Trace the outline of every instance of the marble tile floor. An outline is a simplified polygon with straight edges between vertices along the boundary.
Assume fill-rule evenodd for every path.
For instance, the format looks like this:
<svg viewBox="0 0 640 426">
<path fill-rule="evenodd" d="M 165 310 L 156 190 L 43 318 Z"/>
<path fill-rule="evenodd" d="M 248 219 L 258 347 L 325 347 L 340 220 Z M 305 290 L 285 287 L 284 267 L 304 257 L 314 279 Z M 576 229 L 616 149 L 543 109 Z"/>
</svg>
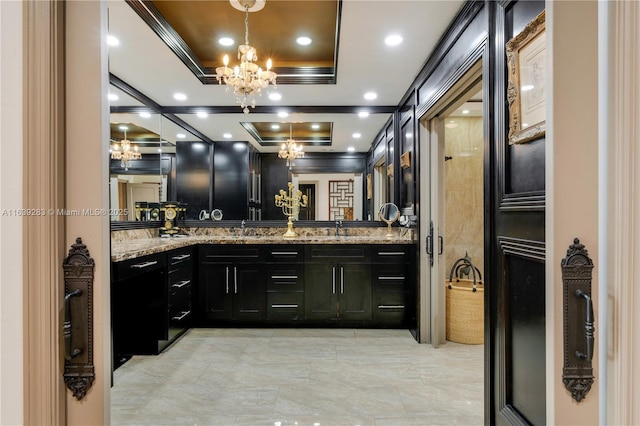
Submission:
<svg viewBox="0 0 640 426">
<path fill-rule="evenodd" d="M 115 371 L 111 397 L 112 425 L 136 425 L 339 426 L 481 425 L 483 421 L 483 346 L 458 344 L 449 342 L 437 349 L 425 344 L 417 344 L 408 330 L 345 329 L 192 329 L 171 347 L 158 356 L 135 356 Z"/>
</svg>

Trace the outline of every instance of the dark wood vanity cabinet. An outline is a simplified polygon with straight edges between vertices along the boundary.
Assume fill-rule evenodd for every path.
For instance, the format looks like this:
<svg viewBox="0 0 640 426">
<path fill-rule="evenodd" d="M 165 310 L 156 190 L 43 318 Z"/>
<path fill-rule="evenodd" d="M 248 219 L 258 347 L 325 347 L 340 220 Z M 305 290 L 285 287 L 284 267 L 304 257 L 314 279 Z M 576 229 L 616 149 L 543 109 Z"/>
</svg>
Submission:
<svg viewBox="0 0 640 426">
<path fill-rule="evenodd" d="M 112 264 L 111 305 L 113 345 L 113 352 L 116 357 L 138 354 L 158 354 L 191 326 L 192 308 L 193 259 L 194 247 L 187 247 L 166 252 L 141 257 Z"/>
<path fill-rule="evenodd" d="M 304 319 L 304 246 L 300 245 L 290 246 L 273 245 L 264 248 L 265 256 L 266 274 L 267 320 L 277 322 L 296 322 Z"/>
<path fill-rule="evenodd" d="M 157 354 L 160 350 L 158 345 L 159 341 L 168 339 L 167 314 L 166 253 L 160 253 L 141 257 L 112 264 L 111 303 L 112 333 L 114 357 L 117 363 L 118 357 L 136 354 Z"/>
<path fill-rule="evenodd" d="M 227 320 L 238 320 L 251 321 L 264 320 L 266 316 L 266 293 L 265 272 L 261 247 L 254 244 L 250 246 L 232 245 L 206 245 L 200 247 L 199 264 L 199 286 L 198 299 L 200 318 L 203 324 L 210 324 L 214 321 Z"/>
<path fill-rule="evenodd" d="M 168 331 L 167 340 L 160 343 L 166 346 L 190 327 L 193 314 L 192 303 L 193 295 L 194 247 L 187 247 L 185 248 L 173 250 L 167 253 L 168 275 L 167 273 L 168 293 L 167 306 L 168 314 L 167 318 L 168 322 Z"/>
<path fill-rule="evenodd" d="M 400 326 L 412 324 L 412 319 L 415 323 L 415 289 L 416 283 L 414 270 L 411 266 L 411 260 L 415 253 L 411 245 L 378 245 L 373 247 L 372 257 L 373 261 L 372 277 L 373 303 L 373 320 L 377 323 L 388 326 Z"/>
<path fill-rule="evenodd" d="M 306 247 L 305 260 L 305 315 L 308 320 L 372 320 L 372 312 L 371 259 L 370 246 L 362 245 L 311 245 Z"/>
</svg>

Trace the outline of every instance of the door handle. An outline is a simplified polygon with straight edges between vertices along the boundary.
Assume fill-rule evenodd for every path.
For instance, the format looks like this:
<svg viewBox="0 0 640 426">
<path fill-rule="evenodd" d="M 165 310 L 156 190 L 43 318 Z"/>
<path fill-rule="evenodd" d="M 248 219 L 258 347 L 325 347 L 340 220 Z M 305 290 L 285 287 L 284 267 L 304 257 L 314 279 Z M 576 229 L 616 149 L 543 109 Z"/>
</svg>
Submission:
<svg viewBox="0 0 640 426">
<path fill-rule="evenodd" d="M 234 267 L 234 289 L 236 295 L 238 292 L 237 274 L 237 267 Z"/>
<path fill-rule="evenodd" d="M 581 244 L 579 239 L 575 237 L 573 244 L 569 246 L 566 257 L 561 260 L 563 295 L 563 353 L 564 363 L 562 373 L 562 379 L 566 389 L 571 393 L 571 397 L 578 403 L 585 399 L 594 381 L 592 359 L 594 351 L 595 333 L 593 309 L 593 304 L 591 296 L 593 261 L 589 256 L 584 244 Z"/>
<path fill-rule="evenodd" d="M 433 221 L 430 221 L 429 230 L 429 234 L 426 238 L 426 251 L 429 257 L 430 266 L 432 267 L 434 266 L 433 245 L 433 240 L 434 232 Z"/>
<path fill-rule="evenodd" d="M 71 304 L 71 298 L 82 295 L 82 291 L 79 289 L 75 290 L 66 294 L 64 300 L 64 315 L 63 334 L 65 346 L 65 360 L 70 361 L 82 353 L 82 349 L 77 348 L 72 350 L 72 327 Z"/>
<path fill-rule="evenodd" d="M 332 294 L 335 294 L 336 292 L 336 270 L 335 266 L 333 267 L 332 268 Z"/>
<path fill-rule="evenodd" d="M 64 290 L 62 340 L 64 347 L 64 366 L 63 377 L 66 386 L 78 401 L 83 399 L 94 383 L 95 375 L 93 356 L 93 288 L 95 263 L 82 239 L 78 237 L 72 246 L 62 264 L 64 275 Z"/>
<path fill-rule="evenodd" d="M 340 276 L 341 294 L 344 294 L 344 269 L 341 265 L 340 270 Z"/>
<path fill-rule="evenodd" d="M 226 267 L 226 273 L 225 275 L 226 279 L 225 284 L 226 282 L 226 294 L 229 294 L 229 267 Z"/>
<path fill-rule="evenodd" d="M 585 360 L 591 361 L 593 356 L 594 343 L 595 339 L 594 334 L 595 330 L 593 316 L 593 305 L 591 297 L 586 293 L 579 289 L 575 291 L 576 298 L 585 298 L 585 318 L 584 329 L 585 349 L 585 353 L 578 350 L 575 353 L 578 358 Z"/>
<path fill-rule="evenodd" d="M 443 253 L 443 238 L 442 236 L 438 236 L 439 244 L 439 253 L 437 254 L 442 255 Z"/>
</svg>

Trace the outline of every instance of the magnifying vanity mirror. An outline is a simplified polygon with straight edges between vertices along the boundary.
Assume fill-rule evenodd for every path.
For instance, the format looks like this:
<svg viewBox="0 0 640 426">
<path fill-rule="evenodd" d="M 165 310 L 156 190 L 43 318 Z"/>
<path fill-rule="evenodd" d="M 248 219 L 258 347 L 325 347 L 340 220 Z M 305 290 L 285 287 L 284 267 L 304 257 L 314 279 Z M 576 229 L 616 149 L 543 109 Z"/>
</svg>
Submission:
<svg viewBox="0 0 640 426">
<path fill-rule="evenodd" d="M 387 223 L 388 229 L 386 236 L 391 237 L 393 236 L 391 226 L 400 216 L 400 211 L 397 205 L 393 203 L 386 203 L 381 205 L 378 214 L 379 218 L 383 221 Z"/>
</svg>

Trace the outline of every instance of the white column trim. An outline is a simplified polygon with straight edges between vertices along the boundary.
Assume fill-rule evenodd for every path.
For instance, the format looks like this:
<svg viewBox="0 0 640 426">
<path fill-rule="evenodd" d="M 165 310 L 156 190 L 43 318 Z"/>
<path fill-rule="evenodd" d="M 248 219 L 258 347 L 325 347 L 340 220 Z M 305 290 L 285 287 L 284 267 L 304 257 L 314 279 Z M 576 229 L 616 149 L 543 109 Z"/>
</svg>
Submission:
<svg viewBox="0 0 640 426">
<path fill-rule="evenodd" d="M 609 205 L 608 242 L 609 256 L 608 285 L 608 313 L 607 372 L 607 424 L 640 424 L 640 409 L 634 402 L 640 398 L 640 368 L 637 362 L 640 356 L 640 293 L 637 289 L 638 269 L 640 262 L 640 199 L 638 192 L 640 184 L 640 84 L 640 3 L 632 1 L 610 2 L 610 34 L 609 103 L 610 107 L 608 151 L 609 157 Z"/>
<path fill-rule="evenodd" d="M 63 286 L 61 263 L 64 256 L 64 219 L 48 212 L 63 207 L 64 199 L 64 47 L 63 21 L 64 3 L 55 1 L 24 0 L 24 68 L 25 72 L 24 97 L 23 204 L 22 208 L 37 211 L 45 210 L 43 214 L 24 217 L 23 252 L 24 342 L 24 424 L 65 424 L 64 385 L 61 376 L 62 357 L 59 350 L 61 305 Z"/>
</svg>

